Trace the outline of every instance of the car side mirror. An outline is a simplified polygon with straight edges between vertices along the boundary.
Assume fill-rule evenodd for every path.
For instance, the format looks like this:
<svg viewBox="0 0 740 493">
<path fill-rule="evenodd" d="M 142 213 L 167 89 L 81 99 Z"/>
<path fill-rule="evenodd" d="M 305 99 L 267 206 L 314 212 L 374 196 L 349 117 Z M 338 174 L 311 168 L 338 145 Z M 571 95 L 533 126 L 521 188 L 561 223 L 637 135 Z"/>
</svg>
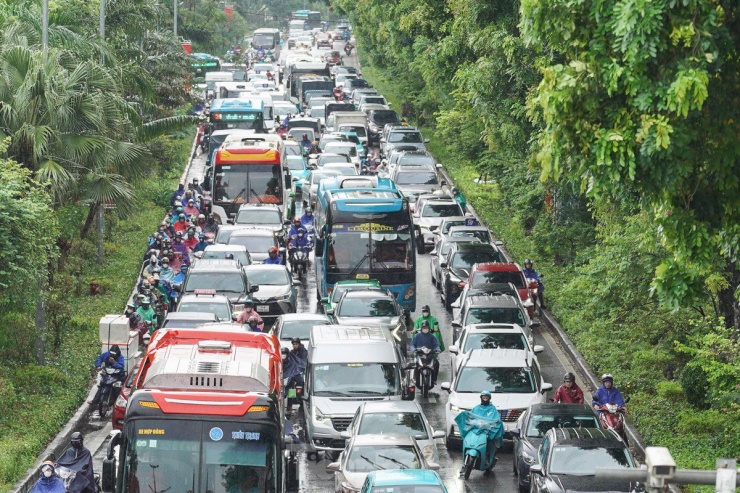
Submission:
<svg viewBox="0 0 740 493">
<path fill-rule="evenodd" d="M 423 143 L 425 143 L 425 144 L 430 142 L 430 139 L 425 139 L 424 138 Z"/>
<path fill-rule="evenodd" d="M 326 470 L 328 472 L 336 472 L 340 471 L 340 463 L 338 462 L 334 462 L 327 465 Z"/>
<path fill-rule="evenodd" d="M 462 329 L 462 324 L 458 321 L 453 321 L 452 320 L 451 325 L 453 328 Z"/>
<path fill-rule="evenodd" d="M 449 347 L 448 349 L 451 354 L 458 354 L 459 352 L 459 347 L 456 345 L 454 344 L 450 346 Z"/>
<path fill-rule="evenodd" d="M 534 464 L 530 466 L 530 474 L 533 474 L 542 475 L 543 473 L 542 465 L 540 464 Z"/>
<path fill-rule="evenodd" d="M 440 465 L 436 463 L 432 462 L 427 462 L 427 465 L 428 469 L 433 471 L 437 471 L 440 469 Z"/>
<path fill-rule="evenodd" d="M 329 308 L 331 309 L 327 309 L 325 312 L 326 315 L 334 315 L 335 311 L 333 308 Z"/>
<path fill-rule="evenodd" d="M 533 348 L 533 352 L 536 354 L 542 353 L 544 350 L 544 346 L 540 345 L 535 345 Z"/>
<path fill-rule="evenodd" d="M 259 291 L 259 285 L 251 285 L 249 289 L 249 293 L 253 293 Z"/>
<path fill-rule="evenodd" d="M 340 438 L 347 440 L 352 438 L 352 436 L 350 432 L 345 430 L 345 431 L 340 432 Z"/>
<path fill-rule="evenodd" d="M 552 390 L 553 386 L 551 383 L 544 383 L 542 386 L 541 393 L 543 394 L 548 391 Z"/>
<path fill-rule="evenodd" d="M 541 323 L 536 321 L 534 321 L 530 323 L 530 327 L 533 328 L 539 328 L 541 325 Z"/>
<path fill-rule="evenodd" d="M 451 391 L 451 386 L 450 382 L 442 382 L 440 386 L 442 390 L 449 392 Z"/>
<path fill-rule="evenodd" d="M 434 439 L 438 439 L 445 438 L 446 436 L 444 431 L 442 430 L 435 430 L 432 437 Z"/>
<path fill-rule="evenodd" d="M 495 246 L 499 247 L 504 245 L 503 241 L 498 240 L 497 239 L 494 243 Z"/>
<path fill-rule="evenodd" d="M 517 428 L 513 428 L 509 431 L 509 435 L 512 437 L 516 438 L 520 438 L 520 430 Z"/>
<path fill-rule="evenodd" d="M 295 286 L 300 286 L 302 285 L 301 281 L 297 279 L 293 279 L 292 281 L 292 285 Z"/>
</svg>

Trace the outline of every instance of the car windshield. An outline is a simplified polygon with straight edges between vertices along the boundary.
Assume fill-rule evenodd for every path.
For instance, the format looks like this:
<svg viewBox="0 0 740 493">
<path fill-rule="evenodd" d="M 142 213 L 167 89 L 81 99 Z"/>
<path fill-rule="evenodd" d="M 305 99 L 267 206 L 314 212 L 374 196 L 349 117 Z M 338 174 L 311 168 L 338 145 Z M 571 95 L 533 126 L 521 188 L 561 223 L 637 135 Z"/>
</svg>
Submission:
<svg viewBox="0 0 740 493">
<path fill-rule="evenodd" d="M 482 323 L 493 323 L 516 324 L 520 326 L 525 326 L 525 321 L 523 315 L 520 309 L 516 307 L 483 307 L 479 308 L 471 308 L 467 314 L 464 325 L 468 325 Z"/>
<path fill-rule="evenodd" d="M 323 179 L 335 177 L 342 174 L 337 171 L 324 171 L 320 172 L 313 172 L 311 175 L 311 184 L 318 186 L 318 183 Z"/>
<path fill-rule="evenodd" d="M 551 474 L 582 475 L 594 475 L 596 467 L 605 468 L 629 468 L 635 466 L 626 448 L 622 447 L 589 447 L 561 446 L 555 445 L 552 451 L 549 470 Z"/>
<path fill-rule="evenodd" d="M 452 263 L 452 268 L 468 269 L 477 263 L 496 262 L 501 261 L 500 254 L 492 250 L 490 251 L 464 252 L 457 251 L 453 256 Z"/>
<path fill-rule="evenodd" d="M 335 304 L 340 300 L 343 294 L 349 290 L 364 289 L 375 288 L 380 289 L 380 287 L 375 285 L 370 285 L 358 287 L 354 286 L 350 287 L 349 286 L 335 285 L 334 289 L 332 292 L 332 300 Z"/>
<path fill-rule="evenodd" d="M 517 271 L 499 272 L 493 272 L 488 271 L 484 272 L 478 272 L 474 273 L 471 287 L 476 288 L 483 287 L 487 284 L 505 284 L 512 283 L 518 289 L 524 289 L 525 287 L 523 274 Z"/>
<path fill-rule="evenodd" d="M 294 143 L 296 144 L 285 144 L 284 148 L 284 153 L 288 156 L 302 156 L 303 148 L 299 145 L 301 144 Z"/>
<path fill-rule="evenodd" d="M 362 79 L 352 79 L 349 83 L 349 87 L 355 88 L 362 87 L 370 87 L 369 83 L 366 80 Z"/>
<path fill-rule="evenodd" d="M 354 176 L 358 175 L 357 169 L 353 164 L 349 163 L 327 163 L 327 168 L 332 170 L 337 171 L 343 176 Z"/>
<path fill-rule="evenodd" d="M 379 126 L 383 126 L 390 123 L 393 124 L 400 123 L 400 118 L 396 111 L 392 110 L 375 110 L 370 113 L 369 119 Z"/>
<path fill-rule="evenodd" d="M 210 289 L 218 292 L 237 293 L 242 293 L 247 290 L 240 272 L 238 270 L 234 272 L 227 272 L 223 271 L 215 272 L 191 272 L 186 281 L 185 292 L 193 292 L 197 289 Z"/>
<path fill-rule="evenodd" d="M 228 239 L 228 244 L 233 244 L 245 246 L 247 250 L 251 254 L 267 253 L 268 249 L 272 247 L 277 246 L 275 238 L 272 236 L 257 236 L 233 235 Z"/>
<path fill-rule="evenodd" d="M 366 445 L 354 447 L 351 451 L 347 463 L 347 470 L 353 472 L 370 472 L 375 470 L 394 469 L 419 469 L 421 466 L 420 461 L 413 447 L 409 446 L 385 445 Z"/>
<path fill-rule="evenodd" d="M 225 251 L 223 250 L 209 250 L 207 247 L 203 254 L 202 259 L 225 259 L 227 255 L 233 255 L 234 259 L 238 260 L 243 266 L 250 265 L 251 261 L 246 251 L 240 250 Z"/>
<path fill-rule="evenodd" d="M 341 143 L 332 144 L 326 145 L 325 152 L 329 152 L 339 154 L 345 154 L 351 157 L 357 156 L 357 149 L 354 143 L 345 144 Z"/>
<path fill-rule="evenodd" d="M 465 344 L 462 351 L 466 353 L 474 349 L 510 349 L 523 350 L 527 348 L 525 337 L 523 333 L 472 333 L 467 336 Z"/>
<path fill-rule="evenodd" d="M 385 105 L 386 103 L 385 98 L 381 96 L 368 96 L 363 99 L 363 104 L 380 104 Z"/>
<path fill-rule="evenodd" d="M 400 485 L 385 485 L 381 487 L 375 487 L 370 490 L 374 493 L 447 493 L 441 486 L 428 484 L 430 485 L 422 484 L 417 485 L 409 484 L 404 484 Z"/>
<path fill-rule="evenodd" d="M 554 428 L 600 428 L 597 419 L 593 414 L 589 415 L 532 415 L 529 421 L 526 433 L 527 437 L 543 438 L 549 429 Z"/>
<path fill-rule="evenodd" d="M 394 301 L 387 299 L 350 298 L 345 298 L 342 302 L 338 310 L 337 316 L 342 317 L 393 317 L 397 315 Z"/>
<path fill-rule="evenodd" d="M 363 272 L 410 271 L 414 270 L 414 254 L 411 234 L 374 232 L 370 235 L 364 232 L 348 231 L 333 233 L 329 239 L 327 265 L 329 272 Z"/>
<path fill-rule="evenodd" d="M 310 116 L 314 118 L 324 118 L 325 116 L 325 111 L 324 107 L 312 107 L 310 111 Z"/>
<path fill-rule="evenodd" d="M 329 325 L 329 320 L 325 319 L 323 320 L 287 320 L 282 322 L 282 327 L 280 330 L 280 340 L 289 340 L 294 338 L 309 339 L 311 327 L 319 325 Z"/>
<path fill-rule="evenodd" d="M 459 231 L 454 231 L 450 233 L 450 238 L 477 238 L 485 243 L 491 243 L 491 238 L 489 232 L 485 230 L 463 230 Z"/>
<path fill-rule="evenodd" d="M 397 365 L 391 363 L 339 363 L 314 365 L 312 370 L 313 386 L 313 395 L 322 396 L 384 395 L 395 394 L 400 384 Z"/>
<path fill-rule="evenodd" d="M 434 158 L 431 156 L 416 154 L 405 154 L 400 156 L 398 163 L 402 165 L 434 165 L 435 163 Z"/>
<path fill-rule="evenodd" d="M 464 367 L 459 375 L 456 387 L 456 392 L 469 393 L 478 393 L 483 389 L 487 389 L 494 393 L 534 393 L 536 390 L 532 377 L 531 372 L 528 368 L 520 367 L 498 367 L 494 368 L 472 367 Z"/>
<path fill-rule="evenodd" d="M 288 167 L 291 171 L 305 171 L 305 165 L 304 160 L 302 156 L 287 156 L 286 163 Z"/>
<path fill-rule="evenodd" d="M 369 434 L 391 434 L 410 435 L 416 438 L 425 440 L 429 438 L 424 422 L 420 413 L 407 412 L 399 413 L 390 413 L 369 413 L 363 414 L 359 429 L 356 433 L 360 435 Z"/>
<path fill-rule="evenodd" d="M 436 185 L 440 183 L 435 172 L 421 172 L 411 171 L 409 172 L 401 172 L 396 175 L 395 182 L 399 185 Z"/>
<path fill-rule="evenodd" d="M 349 157 L 343 154 L 338 154 L 334 155 L 321 155 L 318 159 L 318 164 L 322 166 L 328 163 L 349 163 L 350 161 Z"/>
<path fill-rule="evenodd" d="M 252 285 L 272 285 L 274 286 L 287 285 L 291 284 L 287 270 L 283 268 L 279 269 L 266 269 L 261 268 L 257 269 L 246 269 L 247 277 Z"/>
<path fill-rule="evenodd" d="M 464 220 L 446 220 L 442 226 L 440 228 L 442 234 L 447 234 L 449 231 L 453 226 L 457 226 L 464 225 Z"/>
<path fill-rule="evenodd" d="M 212 313 L 216 315 L 220 321 L 230 321 L 232 315 L 227 304 L 222 302 L 213 302 L 209 303 L 203 302 L 189 302 L 184 300 L 177 306 L 177 312 L 189 312 Z M 189 325 L 185 325 L 189 323 L 187 320 L 176 320 L 167 322 L 173 322 L 168 325 L 174 325 L 180 328 L 193 327 L 206 322 L 200 321 L 196 321 Z"/>
<path fill-rule="evenodd" d="M 282 226 L 282 221 L 280 211 L 275 209 L 253 208 L 255 209 L 239 210 L 234 222 L 236 224 L 267 225 Z"/>
<path fill-rule="evenodd" d="M 205 321 L 201 320 L 165 320 L 162 325 L 162 328 L 174 328 L 178 329 L 185 328 L 189 328 L 191 329 L 203 324 L 206 323 L 214 322 L 214 320 Z M 185 310 L 188 311 L 193 311 L 206 312 L 211 310 L 194 310 Z M 217 321 L 222 319 L 219 318 Z"/>
<path fill-rule="evenodd" d="M 387 142 L 392 143 L 422 143 L 423 141 L 421 133 L 417 132 L 392 132 L 388 137 Z"/>
<path fill-rule="evenodd" d="M 365 125 L 341 125 L 338 130 L 341 131 L 354 132 L 358 137 L 362 137 L 366 136 Z M 359 143 L 359 138 L 358 138 L 355 143 Z M 352 137 L 349 138 L 352 140 Z"/>
<path fill-rule="evenodd" d="M 442 217 L 459 216 L 463 214 L 459 204 L 441 204 L 427 203 L 424 207 L 421 216 L 424 217 Z"/>
<path fill-rule="evenodd" d="M 170 419 L 140 418 L 127 425 L 124 455 L 124 463 L 121 470 L 126 472 L 119 478 L 123 481 L 124 491 L 148 491 L 165 492 L 206 491 L 214 493 L 229 493 L 243 490 L 269 492 L 278 491 L 280 478 L 279 461 L 283 460 L 279 444 L 281 439 L 271 426 L 240 422 Z"/>
</svg>

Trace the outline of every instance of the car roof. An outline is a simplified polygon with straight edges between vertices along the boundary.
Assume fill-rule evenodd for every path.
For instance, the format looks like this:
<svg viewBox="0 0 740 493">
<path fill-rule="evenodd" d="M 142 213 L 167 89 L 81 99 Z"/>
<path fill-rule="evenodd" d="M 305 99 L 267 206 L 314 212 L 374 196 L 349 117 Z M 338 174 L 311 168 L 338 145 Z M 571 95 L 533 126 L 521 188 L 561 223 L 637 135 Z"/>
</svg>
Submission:
<svg viewBox="0 0 740 493">
<path fill-rule="evenodd" d="M 510 294 L 476 294 L 468 297 L 468 306 L 472 308 L 500 307 L 502 308 L 511 307 L 515 307 L 519 308 L 519 304 L 514 296 Z"/>
<path fill-rule="evenodd" d="M 222 272 L 227 271 L 241 271 L 240 265 L 237 260 L 225 259 L 201 259 L 191 267 L 190 272 L 191 273 L 199 271 L 218 271 Z"/>
<path fill-rule="evenodd" d="M 548 432 L 551 438 L 553 444 L 562 445 L 576 445 L 580 447 L 609 447 L 620 446 L 626 448 L 624 442 L 612 432 L 608 430 L 596 428 L 551 428 Z"/>
<path fill-rule="evenodd" d="M 203 312 L 169 312 L 164 321 L 179 320 L 198 321 L 211 322 L 215 322 L 217 319 L 215 313 Z"/>
<path fill-rule="evenodd" d="M 530 366 L 529 360 L 533 353 L 526 350 L 508 349 L 473 349 L 470 352 L 463 366 L 472 367 L 492 368 L 495 367 L 526 367 Z"/>
<path fill-rule="evenodd" d="M 218 294 L 207 295 L 191 293 L 186 293 L 181 296 L 179 302 L 187 301 L 190 303 L 212 303 L 216 302 L 227 303 L 229 302 L 228 297 L 224 295 Z"/>
<path fill-rule="evenodd" d="M 231 238 L 242 236 L 273 236 L 274 238 L 275 233 L 273 230 L 264 228 L 254 228 L 246 227 L 244 228 L 235 230 L 232 234 Z"/>
<path fill-rule="evenodd" d="M 362 404 L 363 413 L 403 412 L 416 412 L 421 413 L 423 412 L 419 404 L 415 401 L 409 401 L 399 400 L 397 401 L 383 400 L 381 401 L 369 401 Z"/>
<path fill-rule="evenodd" d="M 230 244 L 232 245 L 224 244 L 214 244 L 208 245 L 205 249 L 206 252 L 215 251 L 219 252 L 220 251 L 227 252 L 242 251 L 247 252 L 246 246 L 242 245 Z"/>
<path fill-rule="evenodd" d="M 523 333 L 523 328 L 516 324 L 495 324 L 497 323 L 486 324 L 480 323 L 482 324 L 473 324 L 465 326 L 465 332 L 468 333 L 474 332 L 479 333 L 500 333 L 504 332 Z"/>
<path fill-rule="evenodd" d="M 377 279 L 359 280 L 352 279 L 348 280 L 337 281 L 335 284 L 335 288 L 338 286 L 381 286 L 381 284 Z"/>
<path fill-rule="evenodd" d="M 436 471 L 425 469 L 389 469 L 387 470 L 381 470 L 371 471 L 368 476 L 371 477 L 371 483 L 374 487 L 410 485 L 439 485 L 444 488 L 443 482 Z"/>
<path fill-rule="evenodd" d="M 415 441 L 414 438 L 409 435 L 393 434 L 365 434 L 361 435 L 355 435 L 353 438 L 353 446 L 374 445 L 384 445 L 407 446 L 413 446 Z"/>
<path fill-rule="evenodd" d="M 286 266 L 282 265 L 274 264 L 253 264 L 244 267 L 245 272 L 256 271 L 263 271 L 276 270 L 287 271 Z"/>
<path fill-rule="evenodd" d="M 485 271 L 508 272 L 514 272 L 521 271 L 521 267 L 515 263 L 486 262 L 484 263 L 478 263 L 474 271 L 479 271 L 483 272 Z"/>
<path fill-rule="evenodd" d="M 487 243 L 473 242 L 455 242 L 455 244 L 452 248 L 457 252 L 478 251 L 484 251 L 497 252 L 496 248 L 492 245 Z M 473 239 L 471 238 L 464 238 L 467 239 Z"/>
<path fill-rule="evenodd" d="M 279 318 L 284 321 L 292 321 L 297 320 L 304 321 L 327 321 L 329 320 L 325 314 L 311 313 L 290 313 L 288 314 L 282 314 Z"/>
<path fill-rule="evenodd" d="M 582 403 L 565 404 L 563 403 L 552 403 L 548 402 L 546 403 L 539 403 L 531 405 L 529 409 L 530 415 L 534 414 L 555 415 L 568 415 L 586 413 L 586 414 L 595 415 L 592 408 L 588 404 Z"/>
<path fill-rule="evenodd" d="M 254 209 L 263 209 L 268 208 L 272 209 L 279 210 L 279 207 L 275 204 L 269 204 L 261 203 L 263 204 L 258 203 L 256 204 L 246 203 L 248 204 L 243 204 L 239 207 L 239 211 L 243 210 Z"/>
<path fill-rule="evenodd" d="M 452 233 L 454 231 L 481 231 L 490 232 L 487 227 L 481 225 L 475 226 L 469 226 L 460 225 L 456 226 L 451 226 L 449 230 L 448 234 Z"/>
<path fill-rule="evenodd" d="M 396 300 L 393 294 L 388 292 L 387 290 L 379 289 L 373 286 L 369 286 L 368 289 L 363 289 L 347 291 L 343 296 L 342 300 L 349 298 L 357 298 L 380 299 L 387 299 Z"/>
</svg>

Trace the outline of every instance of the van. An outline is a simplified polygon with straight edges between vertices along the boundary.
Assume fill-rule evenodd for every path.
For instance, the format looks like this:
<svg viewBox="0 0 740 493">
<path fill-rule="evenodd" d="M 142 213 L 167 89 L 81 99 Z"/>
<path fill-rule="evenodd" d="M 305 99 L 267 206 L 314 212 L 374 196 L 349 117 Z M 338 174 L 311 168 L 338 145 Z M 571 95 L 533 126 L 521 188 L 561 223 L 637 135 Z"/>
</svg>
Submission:
<svg viewBox="0 0 740 493">
<path fill-rule="evenodd" d="M 347 429 L 356 411 L 362 402 L 389 400 L 414 400 L 414 395 L 404 359 L 388 330 L 378 327 L 355 327 L 336 325 L 312 326 L 308 348 L 308 360 L 305 378 L 304 410 L 308 452 L 313 453 L 322 449 L 337 457 L 346 444 L 339 434 Z"/>
<path fill-rule="evenodd" d="M 335 111 L 327 116 L 326 121 L 326 127 L 327 131 L 333 131 L 339 128 L 340 125 L 358 125 L 367 126 L 367 116 L 365 113 L 357 111 Z"/>
</svg>

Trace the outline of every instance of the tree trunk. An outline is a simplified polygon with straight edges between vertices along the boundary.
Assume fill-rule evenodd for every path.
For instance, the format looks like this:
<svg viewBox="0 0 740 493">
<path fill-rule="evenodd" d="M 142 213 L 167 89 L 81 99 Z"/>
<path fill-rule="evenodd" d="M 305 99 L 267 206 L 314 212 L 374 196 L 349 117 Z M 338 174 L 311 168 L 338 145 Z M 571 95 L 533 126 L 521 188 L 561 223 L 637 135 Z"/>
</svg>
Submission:
<svg viewBox="0 0 740 493">
<path fill-rule="evenodd" d="M 740 271 L 732 262 L 728 262 L 727 267 L 729 286 L 727 289 L 722 290 L 718 293 L 719 307 L 720 314 L 724 317 L 726 328 L 734 328 L 734 336 L 736 340 L 740 335 L 740 306 L 735 295 L 736 291 L 740 285 Z"/>
<path fill-rule="evenodd" d="M 93 222 L 96 218 L 96 213 L 99 206 L 98 202 L 92 202 L 90 206 L 87 217 L 80 234 L 80 239 L 86 239 L 88 235 L 93 224 Z"/>
<path fill-rule="evenodd" d="M 36 340 L 36 358 L 38 366 L 43 366 L 45 362 L 46 325 L 45 301 L 44 299 L 47 287 L 46 282 L 46 275 L 40 276 L 37 284 L 38 288 L 38 295 L 35 312 Z"/>
</svg>

